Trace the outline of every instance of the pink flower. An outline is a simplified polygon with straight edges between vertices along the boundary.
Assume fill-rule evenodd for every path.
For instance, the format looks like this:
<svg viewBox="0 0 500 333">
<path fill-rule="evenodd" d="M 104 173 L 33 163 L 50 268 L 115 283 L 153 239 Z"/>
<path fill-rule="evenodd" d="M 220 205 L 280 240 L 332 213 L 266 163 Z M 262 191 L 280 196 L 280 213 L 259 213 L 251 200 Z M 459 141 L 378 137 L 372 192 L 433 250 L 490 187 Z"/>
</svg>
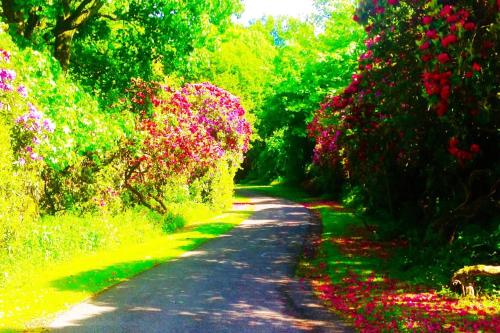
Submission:
<svg viewBox="0 0 500 333">
<path fill-rule="evenodd" d="M 397 5 L 399 2 L 399 0 L 388 0 L 388 3 L 391 5 Z"/>
<path fill-rule="evenodd" d="M 440 16 L 444 18 L 450 15 L 453 11 L 453 6 L 449 5 L 445 5 L 440 12 Z"/>
<path fill-rule="evenodd" d="M 26 160 L 23 158 L 19 158 L 16 163 L 17 164 L 20 166 L 24 166 L 26 164 Z"/>
<path fill-rule="evenodd" d="M 438 39 L 439 37 L 436 31 L 436 30 L 433 29 L 431 30 L 426 31 L 426 37 L 430 39 Z"/>
<path fill-rule="evenodd" d="M 430 25 L 432 23 L 433 19 L 431 16 L 424 16 L 422 19 L 422 23 L 425 25 Z"/>
</svg>

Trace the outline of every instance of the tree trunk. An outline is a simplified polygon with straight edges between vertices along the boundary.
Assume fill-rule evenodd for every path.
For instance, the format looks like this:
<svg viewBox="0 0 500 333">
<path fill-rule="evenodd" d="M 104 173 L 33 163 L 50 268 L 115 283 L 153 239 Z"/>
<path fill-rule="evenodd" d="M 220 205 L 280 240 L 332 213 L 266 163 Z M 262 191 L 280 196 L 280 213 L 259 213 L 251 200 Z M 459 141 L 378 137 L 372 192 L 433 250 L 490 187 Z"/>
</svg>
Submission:
<svg viewBox="0 0 500 333">
<path fill-rule="evenodd" d="M 496 277 L 500 277 L 500 266 L 478 265 L 473 266 L 467 266 L 455 272 L 452 277 L 452 284 L 460 286 L 462 291 L 462 296 L 470 296 L 475 297 L 474 284 L 473 279 L 478 276 Z"/>
<path fill-rule="evenodd" d="M 2 0 L 2 6 L 3 16 L 7 19 L 6 23 L 10 24 L 14 24 L 19 23 L 17 19 L 16 20 L 16 15 L 14 9 L 13 1 L 11 0 Z"/>
<path fill-rule="evenodd" d="M 54 56 L 60 63 L 64 71 L 67 71 L 70 63 L 71 47 L 72 42 L 74 34 L 75 34 L 76 30 L 67 30 L 60 32 L 55 32 L 55 45 Z"/>
</svg>

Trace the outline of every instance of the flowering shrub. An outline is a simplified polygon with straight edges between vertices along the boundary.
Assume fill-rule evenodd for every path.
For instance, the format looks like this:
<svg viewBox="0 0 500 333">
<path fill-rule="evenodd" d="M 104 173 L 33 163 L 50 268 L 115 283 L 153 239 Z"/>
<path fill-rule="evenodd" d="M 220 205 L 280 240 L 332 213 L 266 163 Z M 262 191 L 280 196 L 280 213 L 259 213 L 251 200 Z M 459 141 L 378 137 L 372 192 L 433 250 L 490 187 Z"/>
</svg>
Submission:
<svg viewBox="0 0 500 333">
<path fill-rule="evenodd" d="M 131 149 L 128 155 L 128 169 L 126 173 L 126 186 L 140 202 L 161 212 L 165 212 L 164 195 L 164 188 L 172 177 L 186 177 L 188 185 L 201 177 L 215 167 L 218 161 L 223 160 L 229 170 L 236 170 L 248 148 L 251 131 L 250 125 L 244 117 L 245 113 L 237 98 L 225 91 L 208 83 L 196 84 L 189 84 L 177 91 L 167 87 L 162 87 L 158 84 L 135 81 L 135 85 L 130 91 L 130 109 L 138 115 L 135 149 Z"/>
<path fill-rule="evenodd" d="M 485 196 L 498 178 L 499 122 L 494 110 L 499 107 L 496 92 L 498 86 L 497 67 L 498 23 L 497 4 L 493 2 L 458 1 L 449 6 L 437 1 L 408 1 L 364 0 L 359 3 L 354 19 L 364 25 L 367 34 L 366 51 L 359 59 L 359 71 L 352 76 L 351 84 L 339 95 L 327 98 L 309 126 L 309 133 L 316 141 L 314 161 L 326 167 L 341 165 L 349 182 L 363 187 L 372 204 L 386 209 L 396 217 L 402 217 L 404 207 L 413 207 L 411 215 L 414 220 L 431 219 L 455 208 L 465 200 L 464 208 L 470 199 Z M 473 177 L 476 170 L 489 170 L 482 181 L 485 185 L 482 192 L 474 192 Z M 457 227 L 456 223 L 441 222 L 440 229 L 446 237 L 453 238 Z M 465 185 L 466 195 L 462 195 Z"/>
<path fill-rule="evenodd" d="M 27 91 L 24 85 L 17 85 L 17 72 L 10 67 L 10 52 L 0 49 L 0 195 L 2 199 L 0 205 L 0 255 L 10 247 L 38 216 L 38 205 L 37 201 L 40 197 L 42 185 L 40 177 L 41 163 L 42 158 L 40 154 L 47 142 L 47 136 L 54 128 L 52 121 L 37 110 L 33 104 L 26 102 Z M 23 115 L 19 116 L 22 112 L 28 112 Z"/>
</svg>

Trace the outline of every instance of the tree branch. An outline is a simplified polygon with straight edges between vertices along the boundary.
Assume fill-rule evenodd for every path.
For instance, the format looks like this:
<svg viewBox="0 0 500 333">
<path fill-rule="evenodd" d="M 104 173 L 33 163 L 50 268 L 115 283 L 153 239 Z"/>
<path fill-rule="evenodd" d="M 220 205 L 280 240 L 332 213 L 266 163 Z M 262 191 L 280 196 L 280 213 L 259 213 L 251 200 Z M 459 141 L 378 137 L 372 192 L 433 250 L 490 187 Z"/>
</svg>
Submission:
<svg viewBox="0 0 500 333">
<path fill-rule="evenodd" d="M 38 14 L 41 8 L 39 7 L 35 7 L 30 11 L 29 15 L 23 34 L 25 38 L 30 39 L 35 29 L 40 23 L 40 17 Z"/>
</svg>

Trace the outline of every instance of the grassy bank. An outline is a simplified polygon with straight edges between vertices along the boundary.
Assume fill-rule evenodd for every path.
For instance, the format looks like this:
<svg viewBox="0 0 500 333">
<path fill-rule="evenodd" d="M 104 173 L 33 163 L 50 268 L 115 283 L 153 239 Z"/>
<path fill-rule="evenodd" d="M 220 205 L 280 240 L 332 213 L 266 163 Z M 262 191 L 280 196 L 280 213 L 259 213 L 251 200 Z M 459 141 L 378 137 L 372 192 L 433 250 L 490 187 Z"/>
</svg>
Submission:
<svg viewBox="0 0 500 333">
<path fill-rule="evenodd" d="M 318 296 L 335 312 L 347 319 L 361 332 L 495 332 L 500 325 L 500 299 L 496 296 L 487 296 L 475 299 L 461 298 L 438 285 L 423 284 L 425 271 L 421 272 L 421 276 L 409 276 L 399 271 L 400 264 L 397 253 L 407 245 L 404 240 L 380 241 L 376 235 L 377 226 L 370 223 L 367 229 L 360 217 L 345 209 L 338 203 L 311 197 L 299 189 L 280 185 L 276 186 L 248 186 L 244 188 L 258 191 L 273 196 L 279 196 L 302 203 L 316 214 L 322 221 L 323 229 L 316 256 L 302 260 L 298 274 L 309 280 Z"/>
<path fill-rule="evenodd" d="M 95 247 L 84 248 L 78 247 L 72 252 L 67 250 L 67 246 L 73 245 L 79 232 L 86 229 L 75 217 L 70 221 L 60 219 L 44 226 L 45 230 L 53 237 L 52 246 L 46 246 L 50 251 L 43 251 L 43 247 L 32 244 L 33 260 L 21 260 L 10 269 L 0 291 L 0 332 L 19 331 L 44 326 L 59 312 L 113 285 L 123 281 L 158 264 L 180 256 L 185 252 L 194 249 L 204 242 L 228 231 L 251 215 L 251 208 L 239 203 L 235 208 L 221 214 L 199 207 L 197 209 L 185 207 L 176 217 L 182 220 L 183 227 L 177 231 L 167 233 L 161 223 L 154 223 L 155 219 L 143 211 L 130 213 L 126 220 L 123 215 L 107 219 L 102 217 L 97 221 L 89 217 L 86 223 L 89 230 L 97 230 L 95 235 L 107 235 L 108 240 L 95 243 Z M 245 198 L 235 197 L 234 202 L 242 203 L 246 202 Z M 119 223 L 113 219 L 124 219 Z M 89 244 L 83 240 L 78 244 Z M 57 242 L 61 242 L 58 251 Z M 66 234 L 67 240 L 61 232 Z"/>
</svg>

